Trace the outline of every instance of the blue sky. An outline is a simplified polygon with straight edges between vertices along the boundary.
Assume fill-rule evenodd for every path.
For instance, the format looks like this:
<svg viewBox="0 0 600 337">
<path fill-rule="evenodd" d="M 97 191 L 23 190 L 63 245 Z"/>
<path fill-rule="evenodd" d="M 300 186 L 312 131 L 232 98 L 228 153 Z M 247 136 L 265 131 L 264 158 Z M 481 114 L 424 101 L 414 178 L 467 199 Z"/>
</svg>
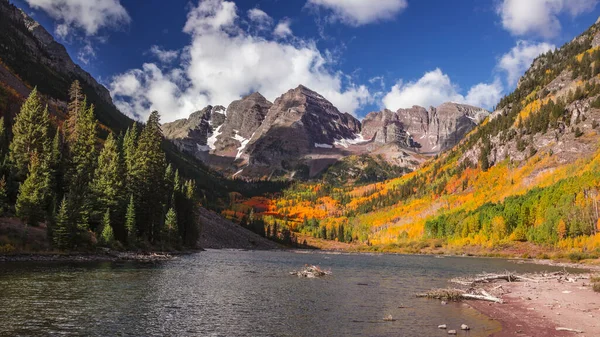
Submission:
<svg viewBox="0 0 600 337">
<path fill-rule="evenodd" d="M 208 104 L 228 105 L 232 100 L 257 90 L 271 100 L 301 83 L 318 91 L 341 109 L 361 117 L 369 112 L 385 108 L 396 109 L 414 105 L 437 105 L 445 101 L 456 101 L 492 108 L 503 95 L 513 90 L 518 78 L 536 55 L 570 40 L 595 22 L 600 14 L 597 0 L 376 0 L 205 0 L 181 1 L 144 0 L 11 0 L 18 6 L 30 13 L 68 49 L 73 59 L 109 88 L 117 105 L 123 112 L 142 119 L 153 109 L 160 110 L 165 122 L 184 117 Z"/>
</svg>

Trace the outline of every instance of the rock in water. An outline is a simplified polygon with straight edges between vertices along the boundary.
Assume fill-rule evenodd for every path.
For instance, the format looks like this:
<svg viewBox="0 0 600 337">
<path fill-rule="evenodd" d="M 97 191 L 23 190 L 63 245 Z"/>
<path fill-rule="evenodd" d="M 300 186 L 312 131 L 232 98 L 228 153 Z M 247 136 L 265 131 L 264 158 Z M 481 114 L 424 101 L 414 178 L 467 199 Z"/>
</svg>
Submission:
<svg viewBox="0 0 600 337">
<path fill-rule="evenodd" d="M 441 324 L 443 325 L 439 325 L 438 328 L 439 329 L 447 329 L 447 325 L 445 324 Z"/>
<path fill-rule="evenodd" d="M 461 325 L 461 330 L 470 330 L 470 327 L 468 325 L 464 324 Z"/>
<path fill-rule="evenodd" d="M 388 315 L 388 316 L 384 318 L 384 321 L 395 321 L 395 318 L 394 320 L 392 315 Z"/>
<path fill-rule="evenodd" d="M 448 330 L 448 335 L 456 335 L 457 333 L 457 331 L 455 330 Z"/>
</svg>

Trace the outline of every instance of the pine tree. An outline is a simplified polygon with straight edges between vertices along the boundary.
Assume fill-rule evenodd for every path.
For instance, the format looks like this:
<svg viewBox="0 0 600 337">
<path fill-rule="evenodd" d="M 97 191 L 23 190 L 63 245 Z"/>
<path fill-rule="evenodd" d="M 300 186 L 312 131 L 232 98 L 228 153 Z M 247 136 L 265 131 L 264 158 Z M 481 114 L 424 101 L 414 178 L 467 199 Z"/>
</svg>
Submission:
<svg viewBox="0 0 600 337">
<path fill-rule="evenodd" d="M 105 209 L 109 208 L 117 211 L 121 206 L 125 204 L 125 187 L 123 179 L 125 170 L 118 145 L 112 134 L 109 134 L 99 155 L 98 160 L 97 168 L 94 174 L 94 179 L 92 182 L 91 189 L 94 196 L 95 205 L 94 209 Z"/>
<path fill-rule="evenodd" d="M 162 134 L 159 122 L 160 117 L 157 111 L 153 111 L 150 115 L 147 123 L 140 134 L 135 154 L 131 172 L 134 195 L 136 201 L 137 211 L 138 228 L 139 234 L 145 236 L 152 241 L 156 239 L 164 220 L 162 206 L 166 200 L 164 192 L 162 188 L 157 188 L 157 186 L 164 186 L 162 182 L 164 178 L 166 166 L 166 162 L 164 153 L 161 148 L 162 138 Z"/>
<path fill-rule="evenodd" d="M 64 171 L 63 152 L 64 150 L 62 138 L 62 134 L 59 129 L 55 133 L 55 135 L 52 144 L 50 155 L 50 161 L 49 165 L 51 172 L 51 188 L 57 200 L 52 201 L 51 205 L 52 209 L 62 197 L 64 193 Z"/>
<path fill-rule="evenodd" d="M 110 209 L 107 209 L 104 215 L 102 223 L 103 227 L 102 228 L 101 238 L 102 244 L 106 246 L 110 246 L 114 241 L 114 234 L 113 229 L 111 225 L 111 214 Z"/>
<path fill-rule="evenodd" d="M 45 207 L 48 200 L 50 183 L 49 170 L 45 163 L 39 159 L 37 153 L 33 153 L 28 170 L 29 173 L 25 181 L 20 187 L 15 207 L 17 216 L 30 225 L 36 225 L 45 218 Z"/>
<path fill-rule="evenodd" d="M 69 102 L 67 108 L 67 116 L 66 127 L 64 131 L 66 136 L 65 138 L 70 142 L 74 142 L 74 138 L 77 137 L 76 130 L 76 126 L 78 122 L 78 119 L 82 111 L 86 109 L 86 98 L 81 88 L 79 80 L 75 80 L 72 84 L 69 90 Z"/>
<path fill-rule="evenodd" d="M 8 208 L 7 189 L 6 179 L 4 175 L 0 180 L 0 215 L 2 215 L 6 212 Z"/>
<path fill-rule="evenodd" d="M 13 139 L 10 145 L 10 158 L 18 178 L 21 182 L 27 176 L 28 168 L 33 152 L 37 153 L 39 160 L 43 161 L 47 160 L 50 148 L 50 121 L 47 107 L 43 109 L 37 93 L 37 89 L 34 88 L 27 99 L 22 106 L 20 112 L 16 116 L 12 130 L 13 134 Z"/>
<path fill-rule="evenodd" d="M 55 247 L 61 249 L 65 249 L 70 247 L 72 240 L 72 228 L 69 211 L 69 205 L 66 197 L 63 197 L 59 210 L 56 216 L 52 238 L 54 243 Z"/>
<path fill-rule="evenodd" d="M 94 110 L 93 106 L 87 107 L 85 99 L 74 126 L 74 132 L 68 140 L 69 154 L 69 160 L 67 172 L 68 190 L 71 206 L 73 209 L 78 227 L 83 230 L 87 229 L 89 225 L 93 201 L 90 188 L 95 168 L 97 163 L 96 146 L 96 128 L 97 122 L 94 116 Z"/>
<path fill-rule="evenodd" d="M 165 230 L 167 235 L 167 241 L 171 244 L 178 244 L 179 231 L 177 221 L 177 216 L 175 210 L 171 207 L 166 214 L 165 223 Z"/>
<path fill-rule="evenodd" d="M 127 232 L 127 236 L 129 241 L 129 245 L 133 243 L 137 235 L 136 230 L 136 218 L 135 205 L 133 195 L 131 195 L 127 208 L 125 220 L 125 227 Z"/>
<path fill-rule="evenodd" d="M 126 184 L 128 187 L 130 193 L 133 193 L 133 178 L 132 174 L 135 161 L 135 154 L 137 146 L 137 140 L 138 136 L 137 129 L 135 122 L 132 127 L 128 128 L 123 139 L 122 150 L 124 160 L 125 164 L 126 174 Z"/>
<path fill-rule="evenodd" d="M 8 152 L 9 145 L 9 141 L 5 123 L 5 121 L 4 117 L 0 117 L 0 159 L 3 159 L 4 157 Z"/>
</svg>

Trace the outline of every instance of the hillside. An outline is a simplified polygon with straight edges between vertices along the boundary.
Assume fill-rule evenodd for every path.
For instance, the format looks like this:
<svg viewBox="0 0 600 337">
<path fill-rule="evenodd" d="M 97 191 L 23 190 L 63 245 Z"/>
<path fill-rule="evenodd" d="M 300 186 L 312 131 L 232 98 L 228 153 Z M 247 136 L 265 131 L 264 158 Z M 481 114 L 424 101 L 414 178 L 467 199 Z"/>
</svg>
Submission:
<svg viewBox="0 0 600 337">
<path fill-rule="evenodd" d="M 267 223 L 291 228 L 295 231 L 331 240 L 359 242 L 374 249 L 416 250 L 442 247 L 460 251 L 469 247 L 485 247 L 488 253 L 526 246 L 522 253 L 531 251 L 532 244 L 545 250 L 571 251 L 598 255 L 600 248 L 599 220 L 600 153 L 599 146 L 600 96 L 600 24 L 595 24 L 581 35 L 559 49 L 539 56 L 520 81 L 516 90 L 502 99 L 494 113 L 449 151 L 427 162 L 414 172 L 381 183 L 337 186 L 321 183 L 298 183 L 278 196 L 241 202 L 233 208 L 241 214 L 260 203 Z"/>
<path fill-rule="evenodd" d="M 116 134 L 122 134 L 135 122 L 120 112 L 115 106 L 108 90 L 72 60 L 65 47 L 56 41 L 48 31 L 20 9 L 5 0 L 0 0 L 0 76 L 0 116 L 5 117 L 8 126 L 12 125 L 12 119 L 33 88 L 37 88 L 43 99 L 48 104 L 54 122 L 59 125 L 65 117 L 69 88 L 73 81 L 78 80 L 89 103 L 95 105 L 95 116 L 100 123 L 98 136 L 104 140 L 110 131 Z M 235 191 L 250 195 L 279 189 L 280 185 L 261 184 L 257 183 L 247 184 L 229 179 L 210 169 L 197 158 L 185 151 L 181 151 L 173 143 L 165 141 L 163 145 L 168 161 L 178 168 L 183 176 L 195 179 L 204 204 L 211 209 L 220 209 L 227 203 L 228 193 Z"/>
</svg>

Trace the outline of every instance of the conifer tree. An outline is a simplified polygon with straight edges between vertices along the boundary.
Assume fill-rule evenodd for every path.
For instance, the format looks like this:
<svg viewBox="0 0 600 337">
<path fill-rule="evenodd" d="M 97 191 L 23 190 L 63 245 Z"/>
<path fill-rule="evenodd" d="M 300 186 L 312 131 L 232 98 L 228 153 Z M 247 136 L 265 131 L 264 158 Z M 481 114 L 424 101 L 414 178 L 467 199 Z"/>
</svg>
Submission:
<svg viewBox="0 0 600 337">
<path fill-rule="evenodd" d="M 131 128 L 128 128 L 123 138 L 122 151 L 125 164 L 126 174 L 126 183 L 129 188 L 129 192 L 132 193 L 133 181 L 132 173 L 135 160 L 135 154 L 137 146 L 137 141 L 138 135 L 136 123 L 134 123 Z"/>
<path fill-rule="evenodd" d="M 165 228 L 168 244 L 178 244 L 179 231 L 177 221 L 177 216 L 175 210 L 171 207 L 166 214 L 165 223 Z"/>
<path fill-rule="evenodd" d="M 152 241 L 156 239 L 164 220 L 162 206 L 166 198 L 163 189 L 161 188 L 165 173 L 166 165 L 165 155 L 161 148 L 162 134 L 159 122 L 160 115 L 154 110 L 150 115 L 147 123 L 140 134 L 135 154 L 131 173 L 134 193 L 137 209 L 137 221 L 139 234 L 145 236 Z"/>
<path fill-rule="evenodd" d="M 124 205 L 124 192 L 125 187 L 123 178 L 125 170 L 117 142 L 114 138 L 112 134 L 109 134 L 99 155 L 98 160 L 97 168 L 94 174 L 94 179 L 91 187 L 95 202 L 95 209 L 105 209 L 109 208 L 113 210 L 117 210 Z M 114 224 L 117 219 L 112 218 Z"/>
<path fill-rule="evenodd" d="M 76 129 L 77 121 L 82 111 L 86 109 L 86 98 L 81 88 L 79 80 L 75 80 L 72 84 L 69 90 L 69 102 L 67 108 L 67 116 L 66 127 L 64 130 L 67 140 L 72 143 L 74 140 L 73 138 L 77 137 L 76 133 Z"/>
<path fill-rule="evenodd" d="M 43 109 L 36 89 L 34 88 L 27 99 L 22 106 L 20 112 L 16 116 L 12 130 L 13 134 L 13 139 L 10 145 L 10 158 L 19 181 L 22 181 L 27 176 L 28 168 L 33 153 L 36 152 L 40 161 L 46 161 L 50 148 L 50 121 L 47 107 Z"/>
<path fill-rule="evenodd" d="M 67 172 L 68 190 L 71 205 L 79 228 L 83 230 L 87 229 L 89 225 L 92 207 L 92 196 L 90 191 L 90 187 L 97 162 L 96 146 L 96 128 L 97 122 L 94 116 L 94 110 L 93 106 L 88 107 L 84 101 L 75 122 L 73 133 L 68 140 L 69 154 L 69 160 Z"/>
<path fill-rule="evenodd" d="M 4 117 L 0 117 L 0 159 L 3 159 L 4 157 L 8 152 L 9 143 L 7 131 Z"/>
<path fill-rule="evenodd" d="M 129 245 L 133 243 L 137 235 L 136 230 L 136 220 L 135 205 L 133 195 L 131 195 L 129 201 L 127 208 L 125 219 L 125 227 L 127 232 L 127 236 L 129 241 Z"/>
<path fill-rule="evenodd" d="M 0 180 L 0 215 L 2 215 L 7 211 L 9 204 L 8 206 L 7 189 L 7 185 L 5 176 L 1 176 L 3 177 Z"/>
<path fill-rule="evenodd" d="M 52 238 L 56 248 L 63 249 L 69 248 L 71 244 L 72 232 L 72 228 L 70 216 L 69 211 L 69 204 L 65 196 L 62 200 L 59 210 L 56 216 Z"/>
<path fill-rule="evenodd" d="M 59 128 L 55 133 L 51 148 L 50 157 L 50 161 L 49 165 L 51 177 L 51 189 L 54 195 L 56 200 L 53 200 L 51 205 L 52 209 L 62 197 L 64 193 L 64 169 L 63 154 L 64 150 L 61 132 Z"/>
<path fill-rule="evenodd" d="M 107 209 L 104 215 L 102 223 L 103 227 L 102 228 L 101 238 L 102 244 L 108 246 L 112 244 L 114 240 L 114 234 L 113 229 L 111 225 L 111 214 L 110 209 Z"/>
<path fill-rule="evenodd" d="M 40 159 L 36 152 L 31 157 L 27 178 L 20 187 L 15 207 L 17 216 L 30 225 L 36 225 L 45 218 L 46 201 L 48 201 L 50 184 L 49 171 L 45 162 Z"/>
</svg>

